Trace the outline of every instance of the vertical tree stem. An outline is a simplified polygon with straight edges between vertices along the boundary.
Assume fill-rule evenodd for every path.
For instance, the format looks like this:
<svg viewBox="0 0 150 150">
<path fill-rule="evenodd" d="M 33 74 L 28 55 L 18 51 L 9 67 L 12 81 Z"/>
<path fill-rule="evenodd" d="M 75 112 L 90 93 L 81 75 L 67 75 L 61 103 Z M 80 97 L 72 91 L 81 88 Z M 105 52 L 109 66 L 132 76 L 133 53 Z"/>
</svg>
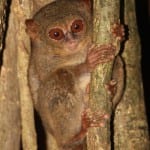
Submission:
<svg viewBox="0 0 150 150">
<path fill-rule="evenodd" d="M 143 90 L 141 74 L 141 45 L 137 27 L 136 16 L 135 5 L 135 1 L 133 0 L 124 0 L 125 4 L 125 17 L 124 21 L 127 26 L 128 26 L 129 32 L 129 36 L 127 42 L 126 40 L 125 48 L 123 53 L 123 57 L 125 62 L 126 70 L 126 87 L 124 95 L 121 102 L 118 106 L 116 111 L 114 123 L 115 123 L 114 133 L 115 146 L 115 150 L 130 150 L 134 149 L 139 150 L 149 150 L 150 148 L 150 144 L 148 134 L 148 125 L 147 125 L 145 109 L 144 102 Z"/>
<path fill-rule="evenodd" d="M 98 45 L 106 44 L 115 43 L 115 41 L 112 36 L 111 31 L 111 25 L 119 21 L 119 0 L 104 0 L 98 1 L 100 0 L 94 0 L 93 7 L 94 5 L 93 12 L 94 10 L 93 19 L 94 17 L 93 24 L 94 31 L 93 34 L 93 42 Z M 90 105 L 92 110 L 101 112 L 103 114 L 108 114 L 111 118 L 112 108 L 112 104 L 110 100 L 110 98 L 105 88 L 105 84 L 109 82 L 111 78 L 112 68 L 113 61 L 108 63 L 100 65 L 99 66 L 94 72 L 92 75 L 91 87 L 90 100 Z M 88 133 L 87 140 L 88 149 L 91 150 L 95 149 L 98 150 L 110 150 L 111 148 L 110 133 L 110 119 L 109 119 L 105 127 L 101 128 L 91 128 Z"/>
</svg>

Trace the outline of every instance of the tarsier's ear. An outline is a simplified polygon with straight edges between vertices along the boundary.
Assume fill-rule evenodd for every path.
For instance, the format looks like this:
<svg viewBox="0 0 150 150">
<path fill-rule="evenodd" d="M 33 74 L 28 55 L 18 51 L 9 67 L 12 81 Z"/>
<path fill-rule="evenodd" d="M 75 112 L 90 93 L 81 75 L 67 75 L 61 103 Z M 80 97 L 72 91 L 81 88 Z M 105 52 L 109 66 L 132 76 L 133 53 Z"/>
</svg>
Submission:
<svg viewBox="0 0 150 150">
<path fill-rule="evenodd" d="M 25 23 L 27 28 L 26 29 L 27 34 L 28 33 L 32 40 L 33 39 L 39 38 L 38 37 L 38 33 L 39 29 L 38 28 L 38 24 L 32 19 L 29 19 L 25 20 Z"/>
</svg>

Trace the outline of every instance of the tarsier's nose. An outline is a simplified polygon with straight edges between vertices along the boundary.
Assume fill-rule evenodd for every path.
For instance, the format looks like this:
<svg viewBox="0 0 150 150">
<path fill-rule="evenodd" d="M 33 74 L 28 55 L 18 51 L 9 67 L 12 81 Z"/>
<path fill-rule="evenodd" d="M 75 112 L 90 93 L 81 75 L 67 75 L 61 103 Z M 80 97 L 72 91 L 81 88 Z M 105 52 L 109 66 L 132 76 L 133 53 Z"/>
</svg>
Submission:
<svg viewBox="0 0 150 150">
<path fill-rule="evenodd" d="M 65 40 L 68 41 L 74 41 L 75 39 L 75 38 L 72 32 L 67 32 L 65 36 Z"/>
<path fill-rule="evenodd" d="M 75 37 L 72 32 L 67 32 L 65 35 L 65 37 L 66 47 L 72 51 L 75 51 L 78 45 L 78 40 L 75 39 Z"/>
</svg>

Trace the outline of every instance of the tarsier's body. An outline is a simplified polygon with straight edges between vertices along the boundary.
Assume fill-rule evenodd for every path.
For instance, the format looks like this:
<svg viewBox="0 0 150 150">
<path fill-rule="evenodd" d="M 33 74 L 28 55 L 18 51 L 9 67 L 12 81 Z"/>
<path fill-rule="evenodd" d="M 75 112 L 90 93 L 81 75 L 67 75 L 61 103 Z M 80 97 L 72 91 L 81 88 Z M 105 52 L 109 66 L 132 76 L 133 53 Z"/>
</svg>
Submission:
<svg viewBox="0 0 150 150">
<path fill-rule="evenodd" d="M 103 63 L 112 59 L 114 54 L 114 47 L 105 45 L 98 47 L 92 47 L 92 18 L 88 1 L 76 0 L 68 1 L 70 0 L 61 0 L 46 6 L 36 13 L 32 20 L 26 20 L 27 27 L 27 31 L 30 35 L 32 40 L 32 47 L 29 68 L 29 83 L 35 107 L 41 118 L 47 134 L 51 134 L 57 142 L 59 149 L 72 150 L 82 149 L 82 141 L 81 130 L 86 130 L 86 127 L 97 126 L 101 126 L 101 118 L 95 123 L 85 115 L 88 104 L 86 97 L 88 85 L 90 81 L 90 73 L 99 63 Z M 84 120 L 86 120 L 83 126 Z"/>
</svg>

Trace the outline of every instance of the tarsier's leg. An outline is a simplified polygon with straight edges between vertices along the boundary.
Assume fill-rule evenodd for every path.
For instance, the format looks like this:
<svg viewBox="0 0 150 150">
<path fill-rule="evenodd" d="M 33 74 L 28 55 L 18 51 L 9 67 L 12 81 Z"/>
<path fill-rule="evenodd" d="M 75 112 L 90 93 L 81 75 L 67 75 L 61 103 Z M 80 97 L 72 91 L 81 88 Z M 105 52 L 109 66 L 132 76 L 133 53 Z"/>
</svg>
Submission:
<svg viewBox="0 0 150 150">
<path fill-rule="evenodd" d="M 108 92 L 112 97 L 113 108 L 115 108 L 121 99 L 122 95 L 123 95 L 124 85 L 125 84 L 124 77 L 125 76 L 124 73 L 124 68 L 123 70 L 124 66 L 123 61 L 122 62 L 121 57 L 117 56 L 114 63 L 113 71 L 112 75 L 112 79 L 107 85 L 106 83 L 106 88 L 108 91 Z"/>
<path fill-rule="evenodd" d="M 119 56 L 116 56 L 113 67 L 112 80 L 106 85 L 106 89 L 107 88 L 109 93 L 111 94 L 113 98 L 112 97 L 113 108 L 117 107 L 116 106 L 119 102 L 120 101 L 123 94 L 124 86 L 125 82 L 124 79 L 125 77 L 124 66 L 122 58 L 118 55 Z M 124 26 L 118 23 L 115 23 L 112 28 L 112 33 L 117 40 L 121 42 L 122 41 L 124 40 L 125 32 Z"/>
</svg>

